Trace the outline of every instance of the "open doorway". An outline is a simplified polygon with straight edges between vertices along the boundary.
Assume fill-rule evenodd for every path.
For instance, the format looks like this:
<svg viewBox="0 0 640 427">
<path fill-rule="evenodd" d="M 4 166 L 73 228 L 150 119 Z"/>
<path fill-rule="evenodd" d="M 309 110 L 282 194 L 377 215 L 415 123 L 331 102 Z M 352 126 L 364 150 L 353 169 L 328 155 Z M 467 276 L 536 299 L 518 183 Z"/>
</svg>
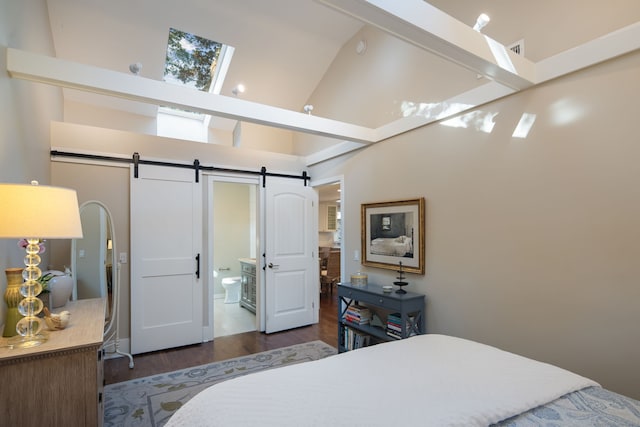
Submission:
<svg viewBox="0 0 640 427">
<path fill-rule="evenodd" d="M 319 203 L 318 222 L 318 233 L 319 253 L 320 273 L 319 282 L 320 298 L 334 296 L 336 284 L 341 281 L 342 273 L 342 247 L 342 238 L 341 181 L 333 181 L 315 187 L 318 192 Z"/>
<path fill-rule="evenodd" d="M 212 188 L 213 196 L 213 270 L 213 326 L 214 338 L 256 330 L 256 308 L 257 304 L 256 277 L 257 206 L 257 189 L 255 184 L 214 180 Z"/>
</svg>

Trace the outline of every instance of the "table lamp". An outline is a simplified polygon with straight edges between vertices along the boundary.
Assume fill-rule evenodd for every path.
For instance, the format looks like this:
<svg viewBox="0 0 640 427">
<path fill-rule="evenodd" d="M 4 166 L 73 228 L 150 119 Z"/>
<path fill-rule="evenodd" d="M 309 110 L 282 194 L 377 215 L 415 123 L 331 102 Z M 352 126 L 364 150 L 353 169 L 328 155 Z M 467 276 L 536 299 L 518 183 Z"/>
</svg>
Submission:
<svg viewBox="0 0 640 427">
<path fill-rule="evenodd" d="M 69 239 L 83 237 L 76 191 L 64 188 L 48 186 L 41 186 L 34 180 L 31 185 L 0 183 L 0 238 L 24 238 L 28 241 L 24 263 L 26 267 L 23 271 L 24 282 L 20 288 L 20 294 L 24 297 L 18 305 L 18 309 L 23 318 L 18 321 L 16 328 L 18 335 L 8 340 L 9 347 L 27 348 L 39 345 L 47 340 L 47 336 L 41 333 L 44 327 L 44 320 L 37 316 L 43 308 L 43 303 L 38 297 L 43 288 L 38 280 L 41 276 L 39 249 L 40 239 Z"/>
</svg>

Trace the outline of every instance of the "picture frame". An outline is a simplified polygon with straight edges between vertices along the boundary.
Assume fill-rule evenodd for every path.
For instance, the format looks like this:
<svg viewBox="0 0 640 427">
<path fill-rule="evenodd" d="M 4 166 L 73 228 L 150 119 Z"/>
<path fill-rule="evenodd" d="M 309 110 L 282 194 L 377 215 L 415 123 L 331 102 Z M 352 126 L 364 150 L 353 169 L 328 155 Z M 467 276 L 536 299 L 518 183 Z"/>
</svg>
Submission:
<svg viewBox="0 0 640 427">
<path fill-rule="evenodd" d="M 408 273 L 425 274 L 425 198 L 361 204 L 361 241 L 362 265 L 373 267 L 399 271 L 400 261 L 404 272 Z"/>
</svg>

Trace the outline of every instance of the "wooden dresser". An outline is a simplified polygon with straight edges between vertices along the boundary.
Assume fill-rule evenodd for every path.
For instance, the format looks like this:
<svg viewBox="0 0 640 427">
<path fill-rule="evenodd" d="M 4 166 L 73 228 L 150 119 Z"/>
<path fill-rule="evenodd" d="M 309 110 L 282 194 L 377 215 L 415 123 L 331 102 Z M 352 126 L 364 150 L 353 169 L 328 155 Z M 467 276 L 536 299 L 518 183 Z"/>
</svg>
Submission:
<svg viewBox="0 0 640 427">
<path fill-rule="evenodd" d="M 71 314 L 70 322 L 63 331 L 49 331 L 49 341 L 30 349 L 10 349 L 6 347 L 7 338 L 0 338 L 0 414 L 2 425 L 30 426 L 103 426 L 103 362 L 102 351 L 105 310 L 105 299 L 88 299 L 69 302 L 63 307 L 53 310 L 57 312 L 68 310 Z"/>
</svg>

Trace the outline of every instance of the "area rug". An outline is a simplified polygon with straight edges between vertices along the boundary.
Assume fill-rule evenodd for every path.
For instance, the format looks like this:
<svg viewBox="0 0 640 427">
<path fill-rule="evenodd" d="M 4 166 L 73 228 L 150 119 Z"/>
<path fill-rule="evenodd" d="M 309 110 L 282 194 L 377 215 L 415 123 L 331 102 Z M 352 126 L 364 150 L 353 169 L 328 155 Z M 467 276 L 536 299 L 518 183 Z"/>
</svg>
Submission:
<svg viewBox="0 0 640 427">
<path fill-rule="evenodd" d="M 314 341 L 241 357 L 166 373 L 108 385 L 104 389 L 104 427 L 126 426 L 147 427 L 159 427 L 164 425 L 175 411 L 187 402 L 193 396 L 210 385 L 236 377 L 264 370 L 323 358 L 337 353 L 336 349 L 321 341 Z"/>
</svg>

